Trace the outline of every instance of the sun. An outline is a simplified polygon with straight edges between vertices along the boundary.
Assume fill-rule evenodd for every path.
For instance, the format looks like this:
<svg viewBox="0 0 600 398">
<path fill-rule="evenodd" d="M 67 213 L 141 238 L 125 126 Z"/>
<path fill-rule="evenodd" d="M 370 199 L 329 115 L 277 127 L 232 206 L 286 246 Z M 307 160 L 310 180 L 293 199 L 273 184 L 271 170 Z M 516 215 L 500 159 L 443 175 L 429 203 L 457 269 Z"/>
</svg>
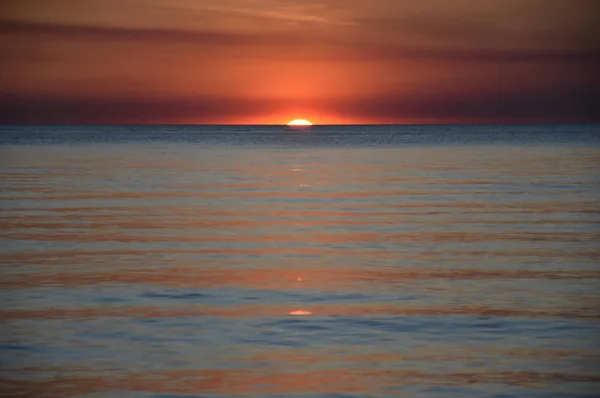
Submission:
<svg viewBox="0 0 600 398">
<path fill-rule="evenodd" d="M 312 123 L 309 121 L 305 119 L 295 119 L 286 124 L 289 126 L 312 126 Z"/>
</svg>

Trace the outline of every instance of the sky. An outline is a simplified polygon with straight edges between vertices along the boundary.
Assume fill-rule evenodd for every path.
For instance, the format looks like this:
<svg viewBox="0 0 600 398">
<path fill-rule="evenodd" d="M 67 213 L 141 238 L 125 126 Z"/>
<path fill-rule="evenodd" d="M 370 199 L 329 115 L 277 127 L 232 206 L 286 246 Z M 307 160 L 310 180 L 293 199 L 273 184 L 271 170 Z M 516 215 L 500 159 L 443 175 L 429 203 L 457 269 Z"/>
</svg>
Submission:
<svg viewBox="0 0 600 398">
<path fill-rule="evenodd" d="M 0 123 L 139 123 L 282 124 L 299 117 L 321 124 L 414 123 L 483 123 L 600 122 L 600 1 L 594 0 L 171 0 L 1 0 L 0 13 Z"/>
</svg>

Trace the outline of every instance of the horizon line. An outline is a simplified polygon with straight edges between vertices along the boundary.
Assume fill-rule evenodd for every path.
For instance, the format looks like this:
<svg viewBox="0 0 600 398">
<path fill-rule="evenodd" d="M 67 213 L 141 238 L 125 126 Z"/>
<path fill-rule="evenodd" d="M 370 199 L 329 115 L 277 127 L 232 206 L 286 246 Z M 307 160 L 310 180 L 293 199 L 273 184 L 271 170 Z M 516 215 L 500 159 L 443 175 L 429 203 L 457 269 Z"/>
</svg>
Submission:
<svg viewBox="0 0 600 398">
<path fill-rule="evenodd" d="M 489 122 L 441 123 L 325 123 L 321 124 L 315 123 L 310 126 L 302 126 L 306 129 L 313 127 L 361 126 L 462 126 L 509 125 L 587 125 L 600 124 L 600 121 L 575 121 L 571 122 Z M 0 123 L 0 126 L 218 126 L 241 127 L 255 126 L 256 127 L 291 127 L 286 124 L 264 123 L 131 123 L 127 122 L 123 123 L 55 123 L 50 122 L 46 123 Z"/>
</svg>

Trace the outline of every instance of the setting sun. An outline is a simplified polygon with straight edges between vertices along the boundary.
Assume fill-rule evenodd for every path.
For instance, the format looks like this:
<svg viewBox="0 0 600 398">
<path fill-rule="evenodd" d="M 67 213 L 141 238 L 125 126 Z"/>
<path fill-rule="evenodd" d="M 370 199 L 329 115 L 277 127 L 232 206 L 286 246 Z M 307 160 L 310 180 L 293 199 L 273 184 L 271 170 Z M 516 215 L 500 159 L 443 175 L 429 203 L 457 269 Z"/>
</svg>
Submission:
<svg viewBox="0 0 600 398">
<path fill-rule="evenodd" d="M 310 121 L 303 119 L 296 119 L 291 121 L 286 125 L 291 126 L 312 126 L 312 124 Z"/>
</svg>

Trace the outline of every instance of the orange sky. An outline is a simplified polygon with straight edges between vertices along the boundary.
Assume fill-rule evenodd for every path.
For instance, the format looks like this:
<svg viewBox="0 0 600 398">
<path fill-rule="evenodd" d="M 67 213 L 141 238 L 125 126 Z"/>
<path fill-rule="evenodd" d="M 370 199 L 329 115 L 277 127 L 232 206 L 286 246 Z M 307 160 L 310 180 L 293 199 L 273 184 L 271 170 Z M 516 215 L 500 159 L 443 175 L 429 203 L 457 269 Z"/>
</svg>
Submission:
<svg viewBox="0 0 600 398">
<path fill-rule="evenodd" d="M 284 123 L 295 118 L 306 118 L 316 123 L 441 123 L 598 121 L 600 53 L 598 49 L 600 3 L 595 0 L 258 0 L 3 0 L 0 21 L 0 123 Z"/>
</svg>

